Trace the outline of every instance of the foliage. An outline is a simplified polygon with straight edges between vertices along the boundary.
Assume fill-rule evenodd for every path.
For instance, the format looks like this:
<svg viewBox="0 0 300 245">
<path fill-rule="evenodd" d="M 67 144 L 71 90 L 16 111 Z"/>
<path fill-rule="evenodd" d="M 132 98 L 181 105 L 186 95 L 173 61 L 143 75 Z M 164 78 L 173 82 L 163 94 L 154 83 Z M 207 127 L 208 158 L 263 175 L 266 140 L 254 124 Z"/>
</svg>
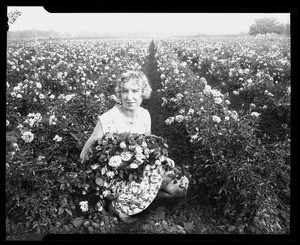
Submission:
<svg viewBox="0 0 300 245">
<path fill-rule="evenodd" d="M 6 213 L 10 225 L 23 224 L 24 233 L 32 232 L 43 233 L 56 226 L 56 222 L 66 223 L 73 217 L 81 214 L 79 202 L 75 203 L 74 197 L 82 196 L 82 191 L 86 190 L 85 177 L 79 161 L 79 154 L 85 142 L 91 133 L 98 119 L 97 116 L 111 108 L 116 102 L 111 88 L 117 76 L 127 69 L 140 69 L 145 55 L 142 42 L 136 42 L 136 51 L 128 44 L 122 41 L 111 43 L 103 41 L 91 41 L 87 43 L 73 40 L 59 42 L 45 41 L 41 42 L 31 41 L 21 41 L 9 42 L 8 47 L 7 79 L 6 88 Z M 125 55 L 128 48 L 133 50 L 129 57 Z M 123 52 L 123 59 L 118 58 Z M 98 215 L 98 212 L 90 215 Z"/>
<path fill-rule="evenodd" d="M 290 175 L 290 64 L 289 38 L 257 37 L 236 38 L 174 39 L 157 40 L 156 44 L 158 71 L 162 85 L 159 92 L 162 97 L 162 105 L 171 115 L 166 121 L 174 135 L 174 140 L 182 141 L 179 149 L 169 149 L 169 155 L 183 162 L 177 163 L 190 171 L 191 189 L 204 195 L 207 200 L 216 205 L 217 210 L 237 226 L 242 223 L 251 233 L 287 233 L 289 229 Z M 6 210 L 8 225 L 12 228 L 24 225 L 24 232 L 46 232 L 59 226 L 62 233 L 68 229 L 61 227 L 76 219 L 93 219 L 102 224 L 108 217 L 105 212 L 105 204 L 100 197 L 100 188 L 94 180 L 100 176 L 98 165 L 105 163 L 93 158 L 85 165 L 79 163 L 79 153 L 97 121 L 97 116 L 112 107 L 116 102 L 113 92 L 114 80 L 126 69 L 140 70 L 145 60 L 149 40 L 114 40 L 74 40 L 20 41 L 8 42 L 6 95 Z M 276 131 L 266 130 L 270 124 L 276 125 Z M 106 153 L 100 151 L 92 156 L 101 155 L 108 160 Z M 109 152 L 116 150 L 107 144 Z M 184 156 L 183 152 L 192 156 Z"/>
<path fill-rule="evenodd" d="M 280 34 L 284 33 L 284 29 L 285 29 L 284 25 L 279 23 L 276 19 L 277 18 L 271 18 L 265 17 L 267 18 L 260 18 L 255 20 L 255 23 L 250 26 L 249 33 L 251 35 L 263 34 L 272 33 L 276 33 Z"/>
<path fill-rule="evenodd" d="M 277 137 L 271 139 L 261 129 L 263 116 L 267 107 L 273 111 L 280 107 L 281 103 L 286 105 L 289 112 L 289 93 L 280 91 L 287 91 L 287 80 L 283 79 L 280 83 L 274 83 L 270 70 L 258 70 L 258 76 L 254 76 L 254 66 L 240 68 L 239 75 L 242 81 L 235 90 L 223 94 L 214 83 L 210 83 L 203 77 L 196 76 L 198 69 L 192 69 L 194 55 L 181 52 L 178 58 L 172 52 L 173 47 L 169 43 L 159 42 L 157 55 L 162 84 L 160 91 L 163 97 L 163 105 L 174 113 L 166 120 L 167 124 L 173 127 L 184 125 L 191 142 L 185 147 L 193 150 L 194 163 L 189 163 L 187 167 L 192 175 L 192 183 L 195 190 L 207 193 L 207 198 L 216 205 L 218 211 L 237 225 L 244 222 L 250 231 L 256 233 L 280 233 L 284 227 L 289 227 L 289 205 L 290 143 L 288 131 L 287 117 L 283 117 L 280 126 L 283 133 L 279 142 Z M 227 68 L 222 71 L 211 63 L 218 63 L 218 59 L 214 58 L 208 66 L 212 70 L 207 73 L 222 78 L 231 78 L 235 69 Z M 231 102 L 235 96 L 240 96 L 240 102 L 235 111 L 231 106 Z M 176 49 L 180 50 L 178 43 L 172 42 Z M 232 63 L 223 60 L 227 65 Z M 248 63 L 253 63 L 248 58 Z M 215 43 L 212 47 L 218 47 Z M 222 58 L 224 53 L 220 51 Z M 245 60 L 242 56 L 239 60 Z M 227 82 L 224 79 L 225 87 Z M 186 45 L 188 41 L 184 40 Z"/>
</svg>

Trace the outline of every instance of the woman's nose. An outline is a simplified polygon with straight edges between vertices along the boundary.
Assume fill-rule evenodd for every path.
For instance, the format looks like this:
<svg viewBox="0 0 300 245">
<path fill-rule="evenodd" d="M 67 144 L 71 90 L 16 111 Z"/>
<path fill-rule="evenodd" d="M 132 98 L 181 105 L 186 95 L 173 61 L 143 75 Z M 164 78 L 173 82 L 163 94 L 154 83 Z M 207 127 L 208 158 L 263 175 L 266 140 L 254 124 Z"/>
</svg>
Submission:
<svg viewBox="0 0 300 245">
<path fill-rule="evenodd" d="M 129 91 L 127 95 L 127 99 L 131 99 L 133 96 L 133 95 L 132 91 Z"/>
</svg>

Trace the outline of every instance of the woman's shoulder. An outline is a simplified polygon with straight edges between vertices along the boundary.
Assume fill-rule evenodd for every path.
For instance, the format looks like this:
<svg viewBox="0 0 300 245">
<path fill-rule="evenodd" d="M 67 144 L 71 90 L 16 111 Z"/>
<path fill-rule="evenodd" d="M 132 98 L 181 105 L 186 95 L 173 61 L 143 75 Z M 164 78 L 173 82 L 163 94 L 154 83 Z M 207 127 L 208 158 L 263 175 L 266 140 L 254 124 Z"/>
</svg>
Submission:
<svg viewBox="0 0 300 245">
<path fill-rule="evenodd" d="M 107 111 L 103 113 L 98 117 L 101 119 L 108 120 L 108 119 L 110 120 L 119 115 L 117 115 L 119 112 L 119 110 L 117 105 L 113 107 Z"/>
<path fill-rule="evenodd" d="M 150 115 L 149 111 L 145 108 L 144 107 L 140 107 L 141 113 L 144 115 L 150 116 Z"/>
</svg>

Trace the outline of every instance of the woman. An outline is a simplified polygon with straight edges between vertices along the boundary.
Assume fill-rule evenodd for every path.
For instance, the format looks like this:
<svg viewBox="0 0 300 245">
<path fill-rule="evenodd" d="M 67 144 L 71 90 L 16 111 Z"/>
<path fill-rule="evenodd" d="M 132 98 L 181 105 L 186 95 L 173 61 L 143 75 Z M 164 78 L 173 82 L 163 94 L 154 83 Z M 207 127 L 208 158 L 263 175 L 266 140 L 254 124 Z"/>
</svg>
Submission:
<svg viewBox="0 0 300 245">
<path fill-rule="evenodd" d="M 118 81 L 115 89 L 116 95 L 122 104 L 116 105 L 111 109 L 100 116 L 92 134 L 85 144 L 80 155 L 83 163 L 86 159 L 86 154 L 97 138 L 102 138 L 106 132 L 115 132 L 120 133 L 127 132 L 151 135 L 151 118 L 149 112 L 141 106 L 143 99 L 149 99 L 152 91 L 147 78 L 142 72 L 132 71 L 128 71 L 122 75 Z M 124 188 L 124 182 L 115 183 L 111 188 L 114 190 L 119 189 L 117 197 L 110 203 L 110 212 L 116 214 L 124 223 L 130 223 L 137 220 L 129 216 L 139 213 L 144 210 L 152 202 L 155 197 L 167 198 L 185 196 L 188 185 L 188 179 L 184 176 L 180 177 L 180 173 L 177 169 L 167 172 L 160 170 L 145 168 L 142 182 L 138 184 L 133 181 L 129 183 Z M 168 158 L 167 160 L 174 168 L 174 161 Z M 122 169 L 125 165 L 120 165 L 118 169 Z"/>
</svg>

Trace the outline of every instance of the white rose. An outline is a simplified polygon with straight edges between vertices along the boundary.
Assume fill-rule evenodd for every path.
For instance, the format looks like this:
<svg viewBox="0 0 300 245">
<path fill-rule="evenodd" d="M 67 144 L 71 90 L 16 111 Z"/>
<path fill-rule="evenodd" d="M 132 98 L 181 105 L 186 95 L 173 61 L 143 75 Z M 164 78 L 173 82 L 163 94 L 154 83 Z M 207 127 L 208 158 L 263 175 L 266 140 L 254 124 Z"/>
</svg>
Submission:
<svg viewBox="0 0 300 245">
<path fill-rule="evenodd" d="M 57 121 L 57 117 L 56 119 L 55 115 L 51 115 L 49 118 L 49 124 L 51 125 L 55 125 Z"/>
<path fill-rule="evenodd" d="M 225 100 L 225 104 L 228 105 L 232 103 L 228 100 Z"/>
<path fill-rule="evenodd" d="M 61 137 L 57 135 L 54 135 L 56 136 L 52 139 L 57 142 L 58 142 L 62 141 L 62 137 Z"/>
<path fill-rule="evenodd" d="M 147 148 L 147 143 L 144 141 L 143 141 L 141 146 L 144 148 Z"/>
<path fill-rule="evenodd" d="M 121 141 L 120 146 L 122 149 L 126 148 L 126 143 L 124 142 L 122 142 Z"/>
<path fill-rule="evenodd" d="M 184 118 L 182 115 L 176 115 L 175 118 L 176 121 L 180 123 L 181 122 L 185 119 Z"/>
<path fill-rule="evenodd" d="M 252 112 L 251 115 L 251 116 L 258 117 L 259 117 L 260 113 L 256 112 Z"/>
<path fill-rule="evenodd" d="M 211 90 L 211 86 L 209 85 L 205 85 L 204 90 L 205 92 L 209 92 Z"/>
<path fill-rule="evenodd" d="M 118 167 L 122 162 L 122 160 L 121 156 L 114 156 L 110 158 L 108 165 L 112 167 Z"/>
<path fill-rule="evenodd" d="M 218 97 L 214 99 L 215 103 L 217 104 L 221 104 L 223 100 L 219 97 Z"/>
<path fill-rule="evenodd" d="M 212 116 L 213 121 L 219 123 L 221 122 L 221 118 L 217 116 Z"/>
<path fill-rule="evenodd" d="M 109 171 L 105 174 L 109 177 L 113 177 L 115 175 L 113 171 Z"/>
<path fill-rule="evenodd" d="M 147 157 L 150 153 L 150 150 L 147 148 L 144 149 L 144 153 Z"/>
<path fill-rule="evenodd" d="M 194 114 L 195 110 L 194 112 L 194 109 L 189 109 L 188 114 L 191 115 L 189 114 Z"/>
<path fill-rule="evenodd" d="M 186 176 L 183 176 L 180 180 L 180 187 L 187 189 L 189 184 L 189 181 Z"/>
<path fill-rule="evenodd" d="M 173 123 L 175 118 L 174 117 L 170 117 L 166 119 L 165 122 L 168 126 L 169 125 Z"/>
<path fill-rule="evenodd" d="M 159 165 L 157 166 L 161 165 L 161 161 L 159 160 L 155 160 L 155 165 Z"/>
<path fill-rule="evenodd" d="M 42 87 L 41 83 L 37 82 L 36 85 L 36 87 L 40 89 L 41 87 L 42 89 Z"/>
<path fill-rule="evenodd" d="M 184 97 L 181 93 L 177 93 L 179 94 L 176 94 L 176 98 L 180 100 L 180 99 Z"/>
<path fill-rule="evenodd" d="M 121 153 L 121 157 L 123 161 L 129 161 L 131 159 L 132 155 L 131 153 L 127 151 L 128 152 L 123 152 Z"/>
<path fill-rule="evenodd" d="M 110 191 L 109 190 L 105 190 L 104 192 L 103 190 L 103 196 L 105 197 L 109 195 L 110 193 Z"/>
<path fill-rule="evenodd" d="M 135 147 L 135 151 L 137 154 L 141 154 L 143 151 L 142 147 L 138 145 L 136 146 Z"/>
<path fill-rule="evenodd" d="M 142 153 L 138 153 L 135 155 L 135 159 L 140 162 L 143 163 L 143 162 L 145 158 L 145 157 Z"/>
<path fill-rule="evenodd" d="M 204 85 L 207 85 L 207 82 L 205 78 L 203 77 L 201 77 L 200 80 Z"/>
<path fill-rule="evenodd" d="M 129 166 L 129 168 L 135 169 L 138 168 L 139 165 L 135 163 L 131 163 Z"/>
<path fill-rule="evenodd" d="M 80 207 L 83 212 L 89 211 L 88 210 L 88 201 L 82 201 L 80 202 L 79 203 Z"/>
<path fill-rule="evenodd" d="M 162 154 L 159 158 L 160 163 L 161 162 L 164 162 L 166 159 L 167 158 L 163 155 Z"/>
<path fill-rule="evenodd" d="M 25 133 L 24 131 L 21 137 L 26 143 L 30 143 L 34 138 L 34 134 L 29 131 L 25 131 Z"/>
</svg>

